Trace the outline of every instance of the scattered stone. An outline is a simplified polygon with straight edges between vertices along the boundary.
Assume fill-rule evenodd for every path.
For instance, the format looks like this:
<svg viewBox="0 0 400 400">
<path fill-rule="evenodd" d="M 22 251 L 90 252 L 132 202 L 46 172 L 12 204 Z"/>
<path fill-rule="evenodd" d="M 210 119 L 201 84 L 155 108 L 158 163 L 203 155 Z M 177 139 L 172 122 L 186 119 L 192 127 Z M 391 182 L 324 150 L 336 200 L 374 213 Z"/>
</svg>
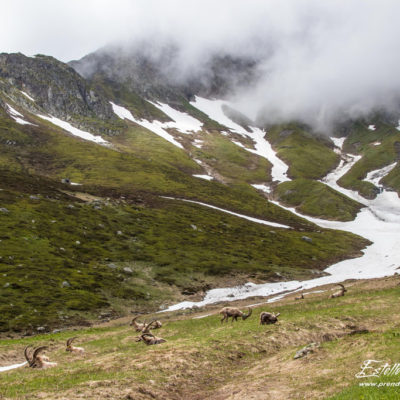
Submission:
<svg viewBox="0 0 400 400">
<path fill-rule="evenodd" d="M 39 332 L 43 332 L 47 329 L 45 327 L 41 326 L 39 327 L 38 327 L 35 329 Z"/>
<path fill-rule="evenodd" d="M 296 359 L 304 357 L 310 353 L 313 353 L 316 348 L 319 347 L 319 344 L 314 342 L 309 344 L 298 351 L 296 353 L 294 357 L 294 359 Z"/>
<path fill-rule="evenodd" d="M 111 269 L 115 269 L 118 267 L 113 263 L 109 263 L 107 266 Z"/>
<path fill-rule="evenodd" d="M 302 236 L 302 238 L 301 239 L 307 242 L 311 242 L 310 243 L 312 242 L 312 238 L 311 238 L 307 236 Z"/>
<path fill-rule="evenodd" d="M 133 272 L 133 270 L 129 267 L 124 267 L 123 270 L 124 272 L 132 274 Z"/>
<path fill-rule="evenodd" d="M 39 200 L 40 199 L 39 196 L 34 195 L 30 195 L 29 198 L 32 200 Z"/>
<path fill-rule="evenodd" d="M 62 283 L 62 287 L 65 288 L 66 287 L 70 287 L 71 286 L 69 282 L 67 281 L 63 281 Z"/>
<path fill-rule="evenodd" d="M 1 207 L 0 210 L 0 212 L 7 213 L 9 213 L 9 210 L 7 208 Z"/>
<path fill-rule="evenodd" d="M 78 239 L 75 243 L 78 245 L 82 244 L 81 243 Z"/>
<path fill-rule="evenodd" d="M 193 230 L 197 230 L 198 229 L 196 225 L 192 224 L 191 223 L 191 227 Z"/>
<path fill-rule="evenodd" d="M 118 230 L 120 231 L 117 231 L 117 235 L 122 235 L 122 231 Z"/>
<path fill-rule="evenodd" d="M 10 286 L 10 283 L 8 282 L 4 284 L 3 287 L 4 288 L 6 288 Z"/>
</svg>

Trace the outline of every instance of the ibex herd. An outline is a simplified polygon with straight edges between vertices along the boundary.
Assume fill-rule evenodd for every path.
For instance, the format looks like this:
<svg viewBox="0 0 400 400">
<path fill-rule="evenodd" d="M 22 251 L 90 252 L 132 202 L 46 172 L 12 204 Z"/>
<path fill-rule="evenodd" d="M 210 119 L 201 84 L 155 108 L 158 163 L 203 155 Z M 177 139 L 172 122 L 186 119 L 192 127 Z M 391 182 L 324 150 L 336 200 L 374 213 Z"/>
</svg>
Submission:
<svg viewBox="0 0 400 400">
<path fill-rule="evenodd" d="M 131 321 L 130 326 L 133 326 L 136 332 L 140 332 L 140 335 L 134 340 L 137 342 L 143 342 L 147 345 L 155 345 L 165 343 L 165 339 L 156 336 L 151 333 L 151 330 L 162 328 L 162 323 L 158 320 L 153 320 L 149 323 L 144 322 L 142 323 L 136 321 L 139 316 L 135 316 Z M 41 346 L 33 349 L 34 350 L 30 353 L 31 344 L 24 349 L 24 354 L 29 368 L 45 369 L 57 366 L 57 362 L 50 362 L 48 357 L 42 354 L 49 347 L 45 346 Z M 235 307 L 223 307 L 219 313 L 223 316 L 220 323 L 227 322 L 231 317 L 231 322 L 236 321 L 240 318 L 244 321 L 252 315 L 252 309 L 248 307 L 248 312 L 245 313 Z M 280 313 L 275 314 L 267 312 L 261 312 L 259 317 L 260 325 L 273 324 L 277 323 Z M 72 353 L 83 355 L 85 351 L 83 347 L 77 347 L 72 345 L 72 342 L 78 337 L 72 337 L 67 340 L 66 345 L 66 351 Z M 344 296 L 347 291 L 342 284 L 338 284 L 341 288 L 340 290 L 330 295 L 330 298 L 335 298 Z M 295 297 L 295 300 L 301 300 L 305 298 L 302 292 L 300 297 Z"/>
</svg>

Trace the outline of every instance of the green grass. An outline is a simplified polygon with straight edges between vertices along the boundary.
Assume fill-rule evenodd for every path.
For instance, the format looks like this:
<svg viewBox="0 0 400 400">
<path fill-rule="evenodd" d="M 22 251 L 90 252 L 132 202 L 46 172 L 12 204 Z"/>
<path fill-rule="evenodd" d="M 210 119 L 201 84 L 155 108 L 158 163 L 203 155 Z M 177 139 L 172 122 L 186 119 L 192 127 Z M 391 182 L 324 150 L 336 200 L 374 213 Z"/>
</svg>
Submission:
<svg viewBox="0 0 400 400">
<path fill-rule="evenodd" d="M 353 220 L 362 206 L 361 204 L 340 193 L 320 182 L 303 179 L 298 179 L 291 181 L 285 182 L 278 185 L 274 192 L 274 196 L 282 203 L 287 206 L 295 207 L 299 211 L 304 214 L 320 218 L 342 221 L 348 221 Z"/>
<path fill-rule="evenodd" d="M 203 398 L 216 398 L 225 387 L 231 392 L 246 389 L 247 397 L 285 388 L 289 397 L 344 399 L 398 399 L 398 388 L 376 388 L 359 386 L 359 382 L 371 382 L 367 379 L 357 379 L 355 375 L 366 359 L 383 360 L 391 364 L 398 362 L 400 320 L 392 315 L 398 301 L 398 289 L 394 280 L 379 288 L 384 280 L 379 280 L 376 285 L 357 284 L 350 286 L 347 296 L 329 301 L 327 293 L 310 296 L 300 303 L 289 300 L 254 308 L 252 317 L 246 320 L 221 325 L 216 309 L 210 317 L 192 320 L 192 314 L 183 312 L 179 320 L 163 315 L 157 316 L 164 320 L 164 327 L 154 333 L 168 340 L 161 346 L 148 347 L 134 341 L 135 333 L 126 324 L 109 327 L 82 329 L 73 333 L 86 350 L 86 356 L 82 358 L 66 353 L 64 343 L 72 333 L 66 332 L 0 341 L 1 354 L 21 354 L 27 344 L 36 346 L 48 344 L 50 359 L 60 363 L 56 368 L 42 371 L 23 368 L 0 374 L 0 396 L 19 399 L 52 398 L 56 394 L 71 398 L 82 396 L 99 396 L 99 391 L 111 398 L 123 398 L 127 391 L 137 392 L 140 387 L 145 387 L 160 397 L 167 395 L 172 381 L 175 393 L 184 396 L 189 381 L 193 391 Z M 295 352 L 309 342 L 318 340 L 328 333 L 335 333 L 339 337 L 321 343 L 321 347 L 303 359 L 293 360 Z M 281 313 L 279 325 L 260 326 L 257 317 L 260 311 L 265 310 Z M 369 333 L 348 336 L 352 326 L 367 326 Z M 397 381 L 399 379 L 386 377 L 373 382 Z"/>
<path fill-rule="evenodd" d="M 326 138 L 313 135 L 308 132 L 298 124 L 294 123 L 290 124 L 273 126 L 267 129 L 267 137 L 277 152 L 277 155 L 289 165 L 288 176 L 293 179 L 303 178 L 310 179 L 320 179 L 339 164 L 339 156 L 329 147 L 330 145 Z"/>
</svg>

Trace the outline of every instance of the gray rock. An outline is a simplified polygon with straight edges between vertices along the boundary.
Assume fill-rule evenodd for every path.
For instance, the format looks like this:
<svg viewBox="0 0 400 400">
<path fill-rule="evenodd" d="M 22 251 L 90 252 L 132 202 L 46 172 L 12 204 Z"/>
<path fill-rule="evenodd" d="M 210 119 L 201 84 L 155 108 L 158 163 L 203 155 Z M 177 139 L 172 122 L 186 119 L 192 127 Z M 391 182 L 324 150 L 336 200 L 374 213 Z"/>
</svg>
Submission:
<svg viewBox="0 0 400 400">
<path fill-rule="evenodd" d="M 132 274 L 133 272 L 133 270 L 129 267 L 124 267 L 123 270 L 124 272 Z"/>
<path fill-rule="evenodd" d="M 71 284 L 67 281 L 63 281 L 62 284 L 63 289 L 64 288 L 69 287 L 71 287 Z"/>
<path fill-rule="evenodd" d="M 314 343 L 311 343 L 301 349 L 297 351 L 294 357 L 294 359 L 296 359 L 304 357 L 310 353 L 313 353 L 316 348 L 320 346 L 318 345 L 320 344 L 312 342 Z"/>
<path fill-rule="evenodd" d="M 9 213 L 9 210 L 7 208 L 1 207 L 0 210 L 0 212 L 7 213 Z"/>
<path fill-rule="evenodd" d="M 46 331 L 46 328 L 42 326 L 38 327 L 35 329 L 39 332 L 43 332 Z"/>
<path fill-rule="evenodd" d="M 107 266 L 111 269 L 115 269 L 118 267 L 113 263 L 109 263 Z"/>
<path fill-rule="evenodd" d="M 307 236 L 302 236 L 302 238 L 301 239 L 307 242 L 311 242 L 310 243 L 312 242 L 312 238 L 311 238 Z"/>
<path fill-rule="evenodd" d="M 4 288 L 8 288 L 10 285 L 10 283 L 8 282 L 4 284 L 3 287 Z"/>
</svg>

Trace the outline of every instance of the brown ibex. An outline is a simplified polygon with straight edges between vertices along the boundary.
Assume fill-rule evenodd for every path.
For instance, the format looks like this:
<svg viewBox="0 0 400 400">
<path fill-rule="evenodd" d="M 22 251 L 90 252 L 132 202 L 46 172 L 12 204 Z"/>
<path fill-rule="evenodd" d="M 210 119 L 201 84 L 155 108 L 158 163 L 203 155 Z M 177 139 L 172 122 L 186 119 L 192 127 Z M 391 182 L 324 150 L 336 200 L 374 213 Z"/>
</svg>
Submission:
<svg viewBox="0 0 400 400">
<path fill-rule="evenodd" d="M 251 316 L 252 312 L 252 308 L 248 308 L 248 313 L 246 314 L 241 311 L 237 308 L 233 307 L 225 307 L 220 310 L 220 315 L 221 313 L 224 317 L 220 320 L 222 324 L 225 319 L 228 323 L 229 316 L 230 317 L 232 318 L 231 322 L 236 321 L 240 317 L 244 320 Z"/>
<path fill-rule="evenodd" d="M 141 323 L 136 322 L 136 319 L 140 316 L 138 315 L 131 320 L 130 326 L 134 326 L 135 330 L 138 332 L 146 332 L 146 330 L 148 330 L 149 325 L 151 324 L 155 325 L 151 328 L 154 329 L 158 329 L 162 327 L 162 325 L 161 321 L 157 320 L 154 320 L 149 324 L 145 323 L 147 322 Z"/>
<path fill-rule="evenodd" d="M 147 345 L 154 345 L 164 343 L 166 342 L 166 340 L 162 338 L 154 336 L 153 334 L 149 333 L 144 333 L 136 339 L 137 342 L 142 341 Z"/>
<path fill-rule="evenodd" d="M 68 352 L 80 354 L 84 354 L 85 351 L 83 347 L 76 347 L 72 345 L 72 342 L 78 337 L 74 337 L 69 339 L 68 339 L 66 343 L 66 351 Z"/>
<path fill-rule="evenodd" d="M 260 323 L 261 325 L 268 324 L 275 324 L 277 321 L 278 323 L 278 318 L 280 314 L 280 313 L 275 314 L 273 313 L 265 312 L 261 312 L 260 315 Z"/>
<path fill-rule="evenodd" d="M 31 347 L 30 345 L 25 348 L 24 353 L 26 359 L 30 368 L 46 369 L 49 368 L 57 366 L 57 362 L 50 362 L 47 356 L 39 354 L 48 348 L 49 347 L 45 346 L 38 347 L 33 350 L 32 356 L 31 358 L 29 354 L 27 349 Z"/>
<path fill-rule="evenodd" d="M 338 285 L 342 288 L 338 291 L 330 295 L 330 298 L 335 298 L 344 296 L 347 291 L 344 286 L 345 285 L 340 284 L 336 284 Z"/>
</svg>

